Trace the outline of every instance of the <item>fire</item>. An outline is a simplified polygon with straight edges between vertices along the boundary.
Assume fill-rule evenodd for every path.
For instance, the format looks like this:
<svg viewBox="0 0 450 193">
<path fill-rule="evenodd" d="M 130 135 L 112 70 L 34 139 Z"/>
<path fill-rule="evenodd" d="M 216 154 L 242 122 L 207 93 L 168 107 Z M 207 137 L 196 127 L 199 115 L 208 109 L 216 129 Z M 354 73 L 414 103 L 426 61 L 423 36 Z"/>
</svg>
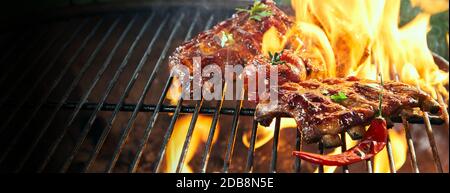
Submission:
<svg viewBox="0 0 450 193">
<path fill-rule="evenodd" d="M 398 170 L 403 166 L 406 160 L 407 152 L 407 142 L 405 136 L 405 130 L 402 128 L 401 130 L 391 129 L 389 131 L 389 136 L 391 141 L 392 147 L 392 152 L 394 160 L 395 165 L 395 169 Z M 374 158 L 374 164 L 373 168 L 374 172 L 379 173 L 389 173 L 390 171 L 388 155 L 387 150 L 385 147 L 382 151 L 377 154 Z"/>
<path fill-rule="evenodd" d="M 268 57 L 268 52 L 273 53 L 281 51 L 283 48 L 283 44 L 281 38 L 280 40 L 280 35 L 276 28 L 272 27 L 268 30 L 267 30 L 263 36 L 263 40 L 261 41 L 266 42 L 262 44 L 262 50 Z"/>
<path fill-rule="evenodd" d="M 411 5 L 420 7 L 425 11 L 419 14 L 411 21 L 403 26 L 399 27 L 400 0 L 381 0 L 377 1 L 345 0 L 340 1 L 328 0 L 315 1 L 311 0 L 292 0 L 291 4 L 296 13 L 296 23 L 284 37 L 279 37 L 274 28 L 264 34 L 262 46 L 279 49 L 276 45 L 296 50 L 300 55 L 312 58 L 320 65 L 326 67 L 327 77 L 342 77 L 353 75 L 367 79 L 376 79 L 378 72 L 382 73 L 384 78 L 394 80 L 397 74 L 401 81 L 417 85 L 422 89 L 435 97 L 434 88 L 448 84 L 448 73 L 440 70 L 434 62 L 433 57 L 427 45 L 426 35 L 430 29 L 429 21 L 431 14 L 448 10 L 448 1 L 440 0 L 413 0 Z M 439 95 L 448 96 L 447 91 L 439 89 Z M 426 4 L 434 7 L 426 8 Z M 409 72 L 416 73 L 411 75 Z"/>
<path fill-rule="evenodd" d="M 448 0 L 411 0 L 411 6 L 420 7 L 422 11 L 411 22 L 399 27 L 401 0 L 319 0 L 291 0 L 291 5 L 295 12 L 295 25 L 283 36 L 273 27 L 263 35 L 262 47 L 264 52 L 280 51 L 284 48 L 292 49 L 301 56 L 312 60 L 316 64 L 325 67 L 324 73 L 318 75 L 314 78 L 357 76 L 364 79 L 377 80 L 379 72 L 385 80 L 393 80 L 397 78 L 401 81 L 418 87 L 435 98 L 440 94 L 448 104 L 449 93 L 445 88 L 449 81 L 447 72 L 440 70 L 433 60 L 432 54 L 427 45 L 427 34 L 430 30 L 430 17 L 434 14 L 448 10 Z M 400 169 L 406 159 L 407 146 L 404 135 L 404 130 L 390 130 L 389 133 L 394 155 L 396 169 Z M 268 127 L 258 126 L 258 136 L 256 144 L 256 148 L 263 145 L 273 137 L 274 123 Z M 389 172 L 389 165 L 385 149 L 374 158 L 374 172 Z M 243 135 L 243 143 L 248 146 L 250 133 Z M 348 149 L 357 143 L 346 138 Z M 333 172 L 336 167 L 325 167 L 325 172 Z M 331 154 L 340 153 L 340 148 L 335 148 Z M 282 123 L 281 129 L 291 126 Z M 448 45 L 448 32 L 446 40 Z"/>
<path fill-rule="evenodd" d="M 173 81 L 167 93 L 166 98 L 167 99 L 170 101 L 170 104 L 175 105 L 179 99 L 181 95 L 182 91 L 182 86 L 180 80 L 178 78 L 174 77 Z"/>
<path fill-rule="evenodd" d="M 170 140 L 167 146 L 167 152 L 165 156 L 165 160 L 166 166 L 164 172 L 172 173 L 176 172 L 181 153 L 189 126 L 190 122 L 192 118 L 192 115 L 186 115 L 179 118 L 178 119 L 174 127 L 174 130 Z M 195 155 L 200 144 L 205 143 L 207 140 L 212 121 L 212 117 L 209 116 L 199 115 L 193 133 L 188 151 L 184 163 L 182 173 L 192 173 L 193 171 L 189 165 L 189 161 L 192 160 L 193 156 Z M 217 126 L 216 131 L 213 138 L 213 144 L 216 140 L 219 132 L 219 126 Z"/>
<path fill-rule="evenodd" d="M 345 136 L 346 142 L 346 147 L 349 148 L 350 148 L 356 145 L 357 143 L 357 141 L 351 139 L 349 135 L 346 132 Z M 324 173 L 334 173 L 335 169 L 336 171 L 337 166 L 324 166 Z M 342 153 L 341 148 L 342 147 L 337 147 L 331 152 L 327 155 L 334 155 Z M 318 173 L 318 167 L 314 172 L 314 173 Z"/>
<path fill-rule="evenodd" d="M 272 139 L 275 128 L 275 120 L 267 127 L 265 127 L 259 124 L 258 123 L 257 136 L 256 134 L 255 149 L 256 149 L 262 146 Z M 291 118 L 281 118 L 280 123 L 280 132 L 282 129 L 289 128 L 297 128 L 297 125 L 295 119 Z M 247 131 L 247 132 L 243 134 L 242 139 L 243 144 L 247 147 L 251 147 L 250 146 L 251 131 Z"/>
</svg>

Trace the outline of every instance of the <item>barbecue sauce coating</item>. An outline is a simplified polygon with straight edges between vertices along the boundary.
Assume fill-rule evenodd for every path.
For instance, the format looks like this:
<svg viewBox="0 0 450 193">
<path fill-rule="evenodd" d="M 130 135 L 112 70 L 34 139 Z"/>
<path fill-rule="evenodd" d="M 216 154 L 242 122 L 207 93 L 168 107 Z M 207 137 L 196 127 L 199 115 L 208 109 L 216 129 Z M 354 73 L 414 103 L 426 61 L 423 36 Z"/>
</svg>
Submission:
<svg viewBox="0 0 450 193">
<path fill-rule="evenodd" d="M 206 65 L 215 64 L 219 66 L 224 70 L 224 65 L 245 65 L 252 58 L 257 55 L 261 54 L 261 45 L 263 34 L 272 27 L 276 28 L 280 34 L 280 37 L 288 31 L 293 22 L 286 14 L 276 7 L 274 2 L 270 0 L 266 0 L 261 2 L 267 5 L 267 10 L 273 14 L 262 18 L 260 22 L 253 19 L 249 19 L 249 14 L 245 12 L 239 12 L 235 14 L 231 18 L 220 23 L 209 30 L 203 32 L 177 48 L 169 59 L 169 64 L 171 68 L 177 65 L 186 65 L 192 72 L 193 68 L 193 57 L 201 57 L 201 68 L 204 68 Z M 234 41 L 226 43 L 223 48 L 221 44 L 222 32 L 232 35 Z"/>
<path fill-rule="evenodd" d="M 256 109 L 255 115 L 255 119 L 263 125 L 268 126 L 274 117 L 282 115 L 292 117 L 296 120 L 299 130 L 302 134 L 302 138 L 308 143 L 312 143 L 332 138 L 336 138 L 339 133 L 354 126 L 368 125 L 375 116 L 378 111 L 378 98 L 381 87 L 376 81 L 366 80 L 360 80 L 354 77 L 348 78 L 333 78 L 322 80 L 307 80 L 299 82 L 288 82 L 281 85 L 278 91 L 278 104 L 272 104 L 267 101 L 260 101 Z M 418 107 L 425 111 L 429 111 L 438 108 L 439 104 L 427 94 L 409 85 L 398 82 L 384 82 L 382 110 L 383 116 L 387 117 L 399 114 L 402 110 L 406 110 Z M 347 99 L 338 102 L 333 100 L 331 96 L 340 92 L 344 93 Z"/>
</svg>

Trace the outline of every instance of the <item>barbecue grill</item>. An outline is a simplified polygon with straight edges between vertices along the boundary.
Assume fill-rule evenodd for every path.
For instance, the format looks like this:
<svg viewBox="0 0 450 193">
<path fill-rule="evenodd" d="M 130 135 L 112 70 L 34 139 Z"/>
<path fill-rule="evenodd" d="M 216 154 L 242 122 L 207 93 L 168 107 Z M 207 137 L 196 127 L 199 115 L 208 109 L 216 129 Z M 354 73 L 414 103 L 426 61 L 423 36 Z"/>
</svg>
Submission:
<svg viewBox="0 0 450 193">
<path fill-rule="evenodd" d="M 71 8 L 71 12 L 60 11 L 44 17 L 38 22 L 6 30 L 0 34 L 1 48 L 0 61 L 1 67 L 0 88 L 2 92 L 0 99 L 1 112 L 0 133 L 0 171 L 7 172 L 162 172 L 164 157 L 176 123 L 180 116 L 190 115 L 191 119 L 184 142 L 181 147 L 181 154 L 175 172 L 182 172 L 198 117 L 205 114 L 213 118 L 206 141 L 197 151 L 196 172 L 253 172 L 257 171 L 280 172 L 280 117 L 276 118 L 272 144 L 264 165 L 256 165 L 255 146 L 258 130 L 257 123 L 253 120 L 254 108 L 243 100 L 229 101 L 185 101 L 181 98 L 174 103 L 166 99 L 170 87 L 174 80 L 169 76 L 168 57 L 174 49 L 184 41 L 234 14 L 234 7 L 247 4 L 240 2 L 232 7 L 217 5 L 140 4 L 123 7 L 99 5 Z M 444 135 L 448 145 L 448 115 L 446 110 L 442 117 L 428 115 L 408 117 L 392 117 L 392 120 L 405 128 L 411 172 L 421 172 L 412 132 L 413 126 L 425 128 L 429 154 L 435 169 L 430 172 L 443 172 L 448 169 L 448 163 L 441 163 L 442 155 L 448 155 L 448 148 L 439 150 L 435 135 Z M 243 129 L 251 131 L 250 146 L 246 151 L 234 152 Z M 388 141 L 387 147 L 390 171 L 396 173 L 392 144 Z M 285 167 L 292 172 L 303 172 L 301 160 L 291 157 L 293 165 Z M 296 136 L 290 143 L 297 151 L 303 147 L 299 133 L 290 132 Z M 222 122 L 220 138 L 222 142 L 213 141 L 217 126 Z M 448 62 L 436 56 L 437 63 L 448 70 Z M 373 172 L 372 161 L 368 160 L 364 167 L 367 172 Z M 326 151 L 320 143 L 316 150 L 322 154 Z M 347 167 L 342 167 L 342 172 L 352 171 Z M 442 96 L 438 96 L 439 102 L 445 104 Z M 324 172 L 323 166 L 319 166 L 319 172 Z M 342 149 L 346 149 L 343 137 Z"/>
</svg>

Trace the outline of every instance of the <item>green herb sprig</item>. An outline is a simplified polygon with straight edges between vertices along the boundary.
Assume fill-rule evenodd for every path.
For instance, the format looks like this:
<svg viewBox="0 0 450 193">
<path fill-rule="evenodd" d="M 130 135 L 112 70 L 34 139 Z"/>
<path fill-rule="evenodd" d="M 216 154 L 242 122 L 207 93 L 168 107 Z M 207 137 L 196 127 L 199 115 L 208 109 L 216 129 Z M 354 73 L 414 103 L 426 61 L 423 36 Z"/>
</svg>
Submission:
<svg viewBox="0 0 450 193">
<path fill-rule="evenodd" d="M 286 62 L 281 60 L 280 58 L 283 53 L 283 51 L 279 52 L 280 53 L 276 52 L 273 54 L 270 52 L 268 53 L 270 58 L 270 62 L 272 65 L 276 65 L 285 64 Z"/>
<path fill-rule="evenodd" d="M 249 13 L 250 17 L 248 18 L 251 19 L 258 21 L 261 21 L 262 19 L 262 18 L 270 16 L 273 14 L 270 10 L 267 10 L 268 6 L 260 1 L 256 0 L 255 1 L 252 7 L 248 9 L 237 8 L 236 10 L 239 12 L 245 12 Z"/>
<path fill-rule="evenodd" d="M 340 91 L 336 94 L 334 94 L 330 96 L 331 100 L 335 102 L 339 103 L 347 99 L 348 99 L 348 98 L 344 92 Z"/>
</svg>

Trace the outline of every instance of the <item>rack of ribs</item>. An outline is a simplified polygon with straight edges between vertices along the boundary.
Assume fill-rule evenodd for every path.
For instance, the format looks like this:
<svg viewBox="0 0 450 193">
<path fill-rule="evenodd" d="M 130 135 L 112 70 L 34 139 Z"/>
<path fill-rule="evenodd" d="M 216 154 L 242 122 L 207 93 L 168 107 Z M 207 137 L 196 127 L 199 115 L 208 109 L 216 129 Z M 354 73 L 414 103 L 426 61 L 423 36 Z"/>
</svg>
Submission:
<svg viewBox="0 0 450 193">
<path fill-rule="evenodd" d="M 275 116 L 287 116 L 292 117 L 296 120 L 298 128 L 302 135 L 302 139 L 307 143 L 312 143 L 320 141 L 327 147 L 334 147 L 339 145 L 341 140 L 338 135 L 343 131 L 346 131 L 354 138 L 362 137 L 360 132 L 358 137 L 353 132 L 357 129 L 364 131 L 364 127 L 367 126 L 379 110 L 379 93 L 382 92 L 383 99 L 382 106 L 382 114 L 387 117 L 400 114 L 402 111 L 417 108 L 433 113 L 437 113 L 440 108 L 439 104 L 427 94 L 419 90 L 412 86 L 402 83 L 389 81 L 384 83 L 383 90 L 379 82 L 368 80 L 363 80 L 353 77 L 346 78 L 332 78 L 321 80 L 306 80 L 298 82 L 288 82 L 280 86 L 278 92 L 278 103 L 272 103 L 268 101 L 259 101 L 255 114 L 255 119 L 263 125 L 268 127 Z M 346 96 L 340 98 L 335 96 Z"/>
<path fill-rule="evenodd" d="M 251 14 L 244 11 L 238 12 L 228 19 L 179 46 L 169 58 L 169 64 L 172 69 L 179 64 L 188 67 L 192 76 L 194 65 L 194 57 L 200 57 L 200 67 L 203 68 L 208 65 L 213 64 L 218 65 L 224 70 L 225 65 L 242 65 L 263 66 L 269 69 L 277 68 L 278 72 L 278 103 L 274 104 L 267 101 L 256 100 L 258 103 L 255 114 L 255 119 L 265 126 L 269 125 L 274 116 L 286 115 L 295 118 L 299 129 L 305 142 L 310 143 L 321 141 L 328 147 L 336 146 L 340 144 L 339 132 L 346 130 L 352 138 L 356 139 L 362 136 L 365 127 L 378 111 L 378 95 L 381 90 L 380 86 L 377 82 L 368 80 L 360 80 L 356 78 L 334 78 L 324 79 L 326 72 L 324 65 L 306 57 L 300 53 L 289 50 L 289 41 L 286 48 L 280 55 L 281 64 L 274 65 L 268 57 L 262 51 L 261 45 L 263 36 L 266 31 L 273 27 L 278 31 L 280 37 L 286 34 L 295 23 L 270 0 L 261 1 L 264 5 L 264 9 L 272 14 L 256 19 L 251 19 Z M 396 82 L 385 82 L 383 92 L 383 115 L 388 116 L 400 113 L 404 110 L 408 110 L 418 107 L 425 111 L 435 112 L 439 107 L 438 103 L 427 94 L 409 85 Z M 340 93 L 347 98 L 341 101 L 333 101 L 330 97 Z M 225 33 L 232 37 L 234 41 L 224 43 L 222 39 Z M 244 75 L 251 76 L 253 72 L 244 71 Z"/>
<path fill-rule="evenodd" d="M 192 71 L 194 66 L 193 61 L 193 57 L 201 57 L 201 68 L 213 64 L 220 66 L 224 70 L 224 65 L 244 65 L 255 56 L 261 54 L 262 50 L 261 45 L 263 34 L 272 27 L 275 27 L 281 36 L 287 32 L 293 22 L 285 13 L 275 6 L 274 2 L 270 0 L 260 1 L 265 5 L 265 9 L 272 15 L 260 18 L 260 21 L 252 19 L 250 14 L 246 12 L 238 12 L 229 19 L 218 24 L 211 29 L 201 33 L 194 38 L 186 42 L 177 48 L 173 54 L 169 57 L 169 64 L 171 68 L 178 65 L 183 65 L 188 67 Z M 229 42 L 224 46 L 221 40 L 224 33 L 229 34 L 233 37 L 233 42 Z"/>
</svg>

